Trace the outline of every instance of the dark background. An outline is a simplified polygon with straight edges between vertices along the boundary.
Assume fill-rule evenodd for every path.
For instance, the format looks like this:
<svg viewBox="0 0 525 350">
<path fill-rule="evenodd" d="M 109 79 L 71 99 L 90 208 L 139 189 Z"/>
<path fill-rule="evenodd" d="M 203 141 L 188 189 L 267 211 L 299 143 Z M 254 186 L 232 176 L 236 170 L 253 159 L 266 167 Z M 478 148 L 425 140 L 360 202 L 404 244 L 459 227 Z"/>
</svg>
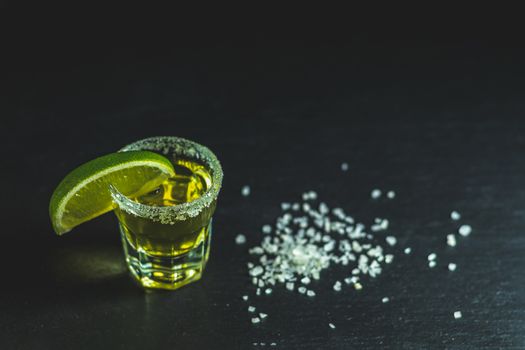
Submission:
<svg viewBox="0 0 525 350">
<path fill-rule="evenodd" d="M 518 349 L 525 348 L 525 237 L 525 203 L 523 150 L 525 146 L 524 50 L 519 19 L 487 8 L 483 14 L 471 8 L 392 8 L 306 9 L 276 7 L 181 9 L 79 6 L 1 2 L 1 40 L 0 114 L 2 122 L 2 287 L 0 302 L 0 349 L 127 349 L 150 348 L 196 349 L 250 349 L 253 342 L 277 343 L 279 349 Z M 215 217 L 212 256 L 203 280 L 173 293 L 146 293 L 135 286 L 125 271 L 115 219 L 109 214 L 83 225 L 61 238 L 54 236 L 46 211 L 51 193 L 63 176 L 77 165 L 141 138 L 156 135 L 180 135 L 211 147 L 222 162 L 226 177 Z M 331 206 L 341 206 L 368 225 L 375 216 L 388 217 L 399 244 L 394 264 L 358 293 L 349 289 L 337 295 L 329 289 L 340 272 L 328 271 L 316 288 L 318 295 L 312 300 L 277 288 L 270 297 L 262 297 L 251 303 L 271 316 L 263 323 L 253 327 L 241 295 L 254 293 L 247 276 L 248 247 L 260 242 L 260 227 L 278 216 L 280 202 L 292 200 L 312 188 Z M 455 208 L 474 229 L 473 234 L 454 249 L 445 247 L 445 236 L 458 228 L 448 217 Z M 370 202 L 368 193 L 374 187 L 396 190 L 398 197 L 392 201 Z M 434 250 L 438 255 L 438 268 L 429 271 L 425 256 Z M 248 245 L 236 246 L 233 237 L 240 232 L 248 235 Z M 241 198 L 240 187 L 251 184 L 252 196 Z M 456 273 L 445 271 L 448 260 L 459 263 Z M 411 257 L 400 253 L 405 245 L 414 248 Z M 461 309 L 464 318 L 454 321 L 452 313 Z M 339 170 L 344 160 L 351 166 L 346 174 Z M 387 305 L 379 302 L 384 295 L 392 299 Z"/>
</svg>

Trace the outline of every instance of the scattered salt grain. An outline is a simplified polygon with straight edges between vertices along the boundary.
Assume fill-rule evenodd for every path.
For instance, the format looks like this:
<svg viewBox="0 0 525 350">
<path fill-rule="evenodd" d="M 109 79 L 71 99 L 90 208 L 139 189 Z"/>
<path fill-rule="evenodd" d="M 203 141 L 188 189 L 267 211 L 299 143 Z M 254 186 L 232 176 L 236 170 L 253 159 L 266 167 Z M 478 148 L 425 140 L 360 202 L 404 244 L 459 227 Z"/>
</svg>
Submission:
<svg viewBox="0 0 525 350">
<path fill-rule="evenodd" d="M 383 297 L 382 299 L 382 303 L 388 303 L 389 302 L 389 298 L 387 297 Z"/>
<path fill-rule="evenodd" d="M 430 268 L 434 268 L 436 265 L 436 261 L 433 260 L 429 262 L 428 265 Z"/>
<path fill-rule="evenodd" d="M 308 290 L 307 292 L 307 296 L 312 297 L 313 297 L 317 294 L 312 290 Z"/>
<path fill-rule="evenodd" d="M 271 346 L 275 346 L 278 344 L 274 342 L 273 342 L 269 345 Z"/>
<path fill-rule="evenodd" d="M 385 263 L 389 264 L 393 261 L 394 257 L 392 254 L 386 254 L 385 257 Z"/>
<path fill-rule="evenodd" d="M 248 299 L 248 295 L 244 295 L 243 297 L 242 295 L 242 299 L 245 301 L 249 300 Z"/>
<path fill-rule="evenodd" d="M 341 165 L 341 170 L 346 172 L 346 170 L 347 172 L 349 168 L 349 164 L 345 162 L 344 161 Z"/>
<path fill-rule="evenodd" d="M 408 247 L 404 249 L 404 253 L 408 255 L 409 254 L 410 254 L 412 249 L 409 247 Z"/>
<path fill-rule="evenodd" d="M 260 321 L 259 317 L 255 317 L 251 319 L 252 324 L 256 324 L 260 322 Z"/>
<path fill-rule="evenodd" d="M 292 282 L 287 282 L 286 284 L 286 288 L 291 291 L 295 290 L 294 289 L 294 283 Z"/>
<path fill-rule="evenodd" d="M 329 323 L 329 327 L 332 329 L 335 329 L 336 327 L 333 323 Z"/>
<path fill-rule="evenodd" d="M 246 243 L 246 237 L 242 234 L 238 234 L 235 239 L 235 243 L 238 245 L 242 245 L 242 244 Z"/>
<path fill-rule="evenodd" d="M 388 229 L 389 221 L 386 219 L 375 218 L 375 224 L 370 227 L 370 228 L 372 232 L 376 232 L 386 230 Z"/>
<path fill-rule="evenodd" d="M 248 312 L 251 312 L 252 313 L 256 311 L 256 307 L 252 306 L 249 306 L 248 308 Z"/>
<path fill-rule="evenodd" d="M 298 292 L 302 294 L 306 293 L 307 290 L 306 287 L 302 286 L 298 288 Z"/>
<path fill-rule="evenodd" d="M 448 270 L 451 271 L 455 271 L 457 267 L 458 266 L 454 263 L 449 263 L 448 266 Z"/>
<path fill-rule="evenodd" d="M 271 288 L 267 288 L 265 291 L 266 294 L 268 295 L 272 293 L 272 289 Z"/>
<path fill-rule="evenodd" d="M 462 314 L 461 311 L 455 311 L 454 313 L 454 317 L 455 319 L 459 319 L 462 318 Z"/>
<path fill-rule="evenodd" d="M 430 253 L 432 254 L 429 254 L 427 258 L 429 260 L 427 261 L 432 261 L 436 259 L 437 255 L 434 253 Z"/>
<path fill-rule="evenodd" d="M 459 234 L 465 237 L 471 234 L 472 230 L 472 227 L 469 225 L 462 225 L 461 227 L 460 225 L 459 231 L 458 229 Z"/>
<path fill-rule="evenodd" d="M 395 192 L 391 190 L 392 191 L 388 191 L 387 194 L 387 198 L 391 199 L 395 198 L 396 194 Z"/>
<path fill-rule="evenodd" d="M 286 202 L 282 202 L 284 203 L 281 203 L 281 209 L 284 211 L 289 210 L 291 208 L 291 204 Z"/>
<path fill-rule="evenodd" d="M 382 193 L 381 194 L 381 190 L 377 189 L 373 189 L 371 192 L 371 197 L 372 199 L 376 199 L 380 198 Z"/>
<path fill-rule="evenodd" d="M 385 239 L 387 243 L 391 246 L 392 246 L 396 245 L 397 241 L 396 237 L 392 236 L 387 236 Z"/>
<path fill-rule="evenodd" d="M 264 269 L 260 266 L 255 266 L 254 268 L 250 270 L 251 277 L 252 276 L 256 276 L 261 275 L 264 271 Z"/>
<path fill-rule="evenodd" d="M 250 195 L 251 191 L 250 186 L 245 185 L 245 186 L 242 187 L 241 192 L 242 196 L 244 196 L 245 197 Z"/>
<path fill-rule="evenodd" d="M 455 247 L 457 243 L 456 238 L 454 234 L 448 234 L 447 237 L 447 245 L 453 247 Z"/>
<path fill-rule="evenodd" d="M 455 221 L 459 220 L 461 217 L 460 213 L 456 211 L 452 211 L 450 214 L 451 219 Z"/>
<path fill-rule="evenodd" d="M 333 286 L 334 291 L 341 291 L 341 288 L 342 286 L 340 281 L 336 281 L 334 285 Z"/>
<path fill-rule="evenodd" d="M 265 319 L 268 315 L 264 313 L 259 313 L 260 320 L 261 319 Z"/>
<path fill-rule="evenodd" d="M 272 232 L 272 227 L 269 225 L 264 225 L 262 228 L 262 232 L 266 234 L 268 234 Z"/>
<path fill-rule="evenodd" d="M 361 290 L 363 288 L 361 284 L 358 282 L 354 284 L 354 288 L 357 290 Z"/>
</svg>

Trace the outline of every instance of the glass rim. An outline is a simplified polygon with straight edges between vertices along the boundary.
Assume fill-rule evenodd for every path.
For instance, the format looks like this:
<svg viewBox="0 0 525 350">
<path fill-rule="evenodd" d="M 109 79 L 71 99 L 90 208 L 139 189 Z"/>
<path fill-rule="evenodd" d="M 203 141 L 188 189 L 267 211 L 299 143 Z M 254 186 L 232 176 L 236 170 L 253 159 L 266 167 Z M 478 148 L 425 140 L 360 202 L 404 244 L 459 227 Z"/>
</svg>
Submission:
<svg viewBox="0 0 525 350">
<path fill-rule="evenodd" d="M 213 152 L 207 147 L 193 141 L 184 138 L 172 136 L 157 136 L 139 140 L 125 146 L 118 151 L 121 152 L 143 150 L 149 150 L 159 152 L 165 154 L 180 154 L 192 159 L 200 160 L 210 170 L 212 178 L 212 184 L 201 197 L 186 203 L 183 203 L 172 206 L 152 206 L 136 202 L 124 195 L 110 184 L 110 192 L 114 201 L 119 208 L 133 215 L 147 218 L 164 223 L 173 223 L 174 220 L 179 221 L 194 217 L 200 214 L 204 209 L 209 207 L 217 198 L 222 184 L 223 174 L 221 164 Z"/>
</svg>

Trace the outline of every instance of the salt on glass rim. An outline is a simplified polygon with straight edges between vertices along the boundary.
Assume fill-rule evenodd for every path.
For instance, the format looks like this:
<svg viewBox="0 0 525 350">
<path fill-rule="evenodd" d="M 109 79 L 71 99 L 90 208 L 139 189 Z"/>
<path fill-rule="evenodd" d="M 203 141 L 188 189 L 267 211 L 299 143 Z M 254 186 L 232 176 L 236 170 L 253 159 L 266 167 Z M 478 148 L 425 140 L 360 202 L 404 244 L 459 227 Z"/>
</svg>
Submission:
<svg viewBox="0 0 525 350">
<path fill-rule="evenodd" d="M 216 199 L 222 185 L 223 173 L 221 165 L 214 153 L 206 147 L 195 142 L 183 138 L 171 136 L 161 136 L 157 137 L 152 137 L 140 140 L 123 147 L 119 152 L 146 150 L 169 156 L 174 154 L 189 159 L 198 161 L 204 164 L 211 173 L 212 179 L 212 184 L 202 196 L 190 202 L 178 204 L 179 205 L 158 207 L 135 202 L 118 191 L 115 187 L 110 185 L 111 196 L 120 209 L 134 215 L 148 218 L 154 221 L 158 221 L 162 223 L 173 223 L 173 221 L 182 221 L 200 214 L 204 209 L 209 208 Z"/>
</svg>

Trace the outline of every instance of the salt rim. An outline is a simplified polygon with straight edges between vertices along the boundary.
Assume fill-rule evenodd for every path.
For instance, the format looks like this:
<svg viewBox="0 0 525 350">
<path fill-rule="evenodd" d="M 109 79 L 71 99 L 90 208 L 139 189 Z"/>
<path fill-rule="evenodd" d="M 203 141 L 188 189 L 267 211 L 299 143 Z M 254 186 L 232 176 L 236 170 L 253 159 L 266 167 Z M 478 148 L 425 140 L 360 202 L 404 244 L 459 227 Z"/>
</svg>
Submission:
<svg viewBox="0 0 525 350">
<path fill-rule="evenodd" d="M 179 155 L 203 162 L 206 167 L 210 170 L 212 177 L 212 185 L 202 196 L 197 199 L 187 203 L 182 203 L 177 205 L 161 207 L 151 206 L 133 201 L 121 193 L 114 187 L 110 185 L 110 190 L 112 198 L 121 209 L 133 215 L 138 216 L 145 217 L 164 224 L 174 224 L 174 220 L 178 221 L 182 221 L 200 214 L 202 210 L 209 207 L 217 197 L 222 184 L 223 174 L 221 165 L 214 153 L 206 147 L 195 142 L 183 138 L 171 136 L 158 136 L 140 140 L 123 147 L 119 152 L 142 150 L 156 151 L 166 155 L 174 154 Z"/>
</svg>

